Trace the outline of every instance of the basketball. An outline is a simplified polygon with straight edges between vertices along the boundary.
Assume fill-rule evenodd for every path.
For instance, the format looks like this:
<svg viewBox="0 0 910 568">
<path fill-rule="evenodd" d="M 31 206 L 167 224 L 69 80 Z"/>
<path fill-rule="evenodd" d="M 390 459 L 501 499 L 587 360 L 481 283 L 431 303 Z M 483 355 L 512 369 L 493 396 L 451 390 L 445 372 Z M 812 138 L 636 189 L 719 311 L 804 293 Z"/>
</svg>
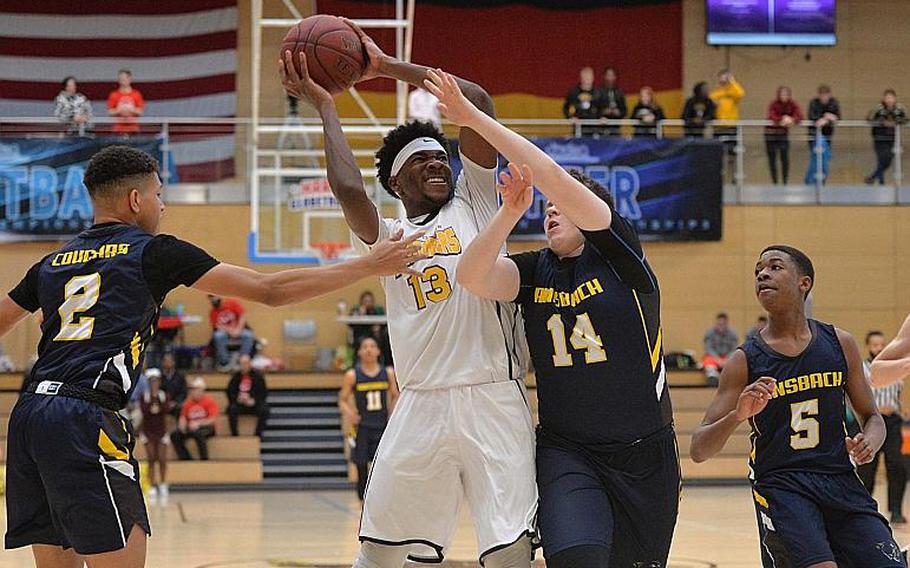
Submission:
<svg viewBox="0 0 910 568">
<path fill-rule="evenodd" d="M 293 55 L 293 63 L 298 72 L 300 71 L 298 53 L 302 52 L 306 55 L 309 74 L 313 80 L 334 95 L 338 94 L 346 90 L 360 78 L 366 67 L 368 59 L 357 33 L 338 17 L 329 15 L 314 15 L 300 21 L 289 30 L 282 43 L 281 57 L 289 50 Z"/>
</svg>

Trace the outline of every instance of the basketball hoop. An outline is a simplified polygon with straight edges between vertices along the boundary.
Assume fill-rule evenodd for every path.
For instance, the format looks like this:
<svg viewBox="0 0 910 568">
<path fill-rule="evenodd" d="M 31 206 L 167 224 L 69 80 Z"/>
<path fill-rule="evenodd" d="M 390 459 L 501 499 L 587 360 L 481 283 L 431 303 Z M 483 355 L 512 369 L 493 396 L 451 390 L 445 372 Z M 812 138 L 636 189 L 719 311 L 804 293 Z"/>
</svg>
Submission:
<svg viewBox="0 0 910 568">
<path fill-rule="evenodd" d="M 316 250 L 320 251 L 322 259 L 327 260 L 335 260 L 343 250 L 350 248 L 350 244 L 346 242 L 337 242 L 327 241 L 325 242 L 312 243 L 311 246 Z"/>
</svg>

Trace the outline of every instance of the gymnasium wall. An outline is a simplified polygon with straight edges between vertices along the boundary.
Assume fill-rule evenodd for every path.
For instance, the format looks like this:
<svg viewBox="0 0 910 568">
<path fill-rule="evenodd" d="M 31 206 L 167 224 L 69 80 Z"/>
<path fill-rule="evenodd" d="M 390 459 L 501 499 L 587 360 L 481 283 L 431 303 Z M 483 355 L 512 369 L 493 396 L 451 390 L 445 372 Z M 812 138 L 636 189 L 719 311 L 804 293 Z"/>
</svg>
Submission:
<svg viewBox="0 0 910 568">
<path fill-rule="evenodd" d="M 910 253 L 905 245 L 910 241 L 910 208 L 886 207 L 724 207 L 724 240 L 716 243 L 648 243 L 645 250 L 661 282 L 665 350 L 701 349 L 701 336 L 719 310 L 727 310 L 741 335 L 761 312 L 753 293 L 752 272 L 757 254 L 767 244 L 784 243 L 800 247 L 813 258 L 818 273 L 814 299 L 816 317 L 837 323 L 859 337 L 872 328 L 879 328 L 892 335 L 910 309 Z M 168 208 L 162 230 L 200 244 L 223 261 L 246 265 L 245 229 L 250 215 L 246 206 L 175 205 Z M 259 335 L 270 339 L 269 353 L 282 356 L 281 327 L 283 319 L 312 318 L 317 321 L 319 346 L 334 347 L 345 340 L 345 327 L 334 321 L 339 298 L 353 306 L 361 290 L 372 289 L 383 298 L 377 281 L 365 281 L 318 300 L 290 308 L 272 309 L 249 304 L 249 319 Z M 14 286 L 32 263 L 54 248 L 53 244 L 0 245 L 0 257 L 5 261 L 0 286 L 4 291 Z M 24 322 L 2 342 L 16 362 L 21 364 L 36 347 L 39 335 L 35 322 Z M 182 288 L 168 296 L 168 304 L 185 303 L 187 313 L 207 316 L 208 304 L 204 294 Z M 201 344 L 210 338 L 207 323 L 188 327 L 187 341 Z M 272 271 L 283 267 L 270 265 L 259 269 Z"/>
</svg>

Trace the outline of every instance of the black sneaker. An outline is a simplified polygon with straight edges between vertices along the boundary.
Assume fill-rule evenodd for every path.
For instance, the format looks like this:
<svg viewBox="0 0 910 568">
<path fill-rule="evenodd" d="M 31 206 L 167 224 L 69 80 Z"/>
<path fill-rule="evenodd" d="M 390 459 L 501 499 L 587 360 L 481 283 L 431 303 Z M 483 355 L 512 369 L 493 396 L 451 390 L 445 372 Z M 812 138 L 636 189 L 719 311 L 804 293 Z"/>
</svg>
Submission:
<svg viewBox="0 0 910 568">
<path fill-rule="evenodd" d="M 891 513 L 890 523 L 893 525 L 902 525 L 907 523 L 906 518 L 900 513 Z"/>
</svg>

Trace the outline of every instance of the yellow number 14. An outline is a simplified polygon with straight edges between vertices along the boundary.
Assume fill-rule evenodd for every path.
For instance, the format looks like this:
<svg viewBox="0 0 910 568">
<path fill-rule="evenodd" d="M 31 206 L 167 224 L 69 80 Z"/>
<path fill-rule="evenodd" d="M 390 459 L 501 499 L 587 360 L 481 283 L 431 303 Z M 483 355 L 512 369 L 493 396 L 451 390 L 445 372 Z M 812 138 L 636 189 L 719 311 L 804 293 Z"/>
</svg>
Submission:
<svg viewBox="0 0 910 568">
<path fill-rule="evenodd" d="M 603 342 L 595 330 L 588 314 L 584 313 L 576 315 L 576 321 L 569 340 L 575 350 L 585 350 L 585 362 L 589 364 L 602 362 L 607 360 L 607 354 L 603 347 Z M 547 327 L 551 334 L 554 347 L 553 364 L 557 367 L 566 367 L 574 365 L 572 355 L 568 351 L 565 328 L 560 314 L 554 314 L 547 322 Z"/>
</svg>

